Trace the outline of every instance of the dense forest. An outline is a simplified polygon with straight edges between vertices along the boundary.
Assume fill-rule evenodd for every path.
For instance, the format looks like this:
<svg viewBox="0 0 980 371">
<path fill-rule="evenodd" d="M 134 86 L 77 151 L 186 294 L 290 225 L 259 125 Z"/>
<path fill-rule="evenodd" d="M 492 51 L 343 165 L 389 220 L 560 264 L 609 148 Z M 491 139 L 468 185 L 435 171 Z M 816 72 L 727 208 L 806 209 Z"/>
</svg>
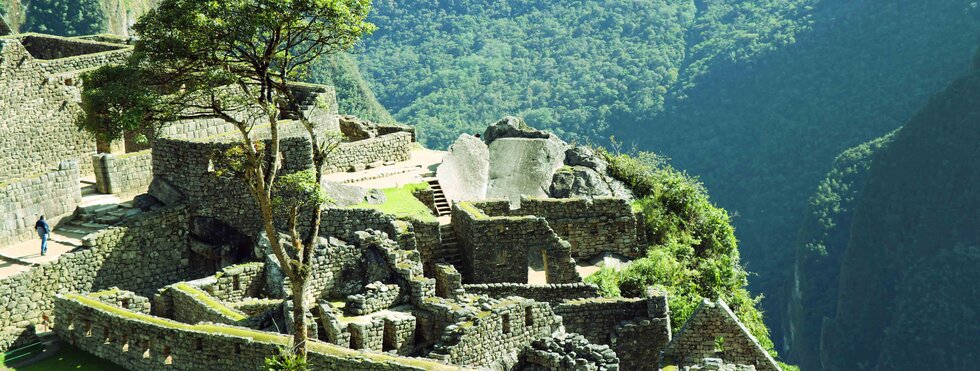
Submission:
<svg viewBox="0 0 980 371">
<path fill-rule="evenodd" d="M 443 147 L 462 132 L 473 132 L 505 114 L 523 115 L 532 126 L 546 128 L 581 142 L 607 143 L 609 135 L 670 158 L 673 165 L 699 176 L 720 206 L 731 211 L 750 278 L 752 291 L 763 294 L 767 320 L 779 348 L 792 354 L 790 335 L 781 328 L 788 303 L 786 282 L 791 282 L 797 232 L 807 211 L 807 201 L 841 152 L 895 130 L 908 120 L 929 97 L 966 70 L 980 27 L 977 5 L 971 0 L 903 0 L 888 2 L 830 0 L 650 1 L 579 0 L 575 1 L 378 0 L 373 18 L 380 30 L 366 41 L 358 60 L 375 93 L 397 120 L 416 125 L 427 146 Z"/>
<path fill-rule="evenodd" d="M 829 319 L 823 324 L 820 355 L 823 368 L 829 370 L 915 370 L 928 369 L 961 370 L 974 369 L 980 360 L 976 347 L 976 336 L 980 331 L 977 320 L 977 308 L 980 289 L 975 283 L 980 276 L 980 154 L 980 68 L 955 82 L 938 94 L 897 133 L 888 145 L 881 147 L 873 156 L 863 191 L 854 202 L 846 248 L 841 257 L 837 305 Z"/>
</svg>

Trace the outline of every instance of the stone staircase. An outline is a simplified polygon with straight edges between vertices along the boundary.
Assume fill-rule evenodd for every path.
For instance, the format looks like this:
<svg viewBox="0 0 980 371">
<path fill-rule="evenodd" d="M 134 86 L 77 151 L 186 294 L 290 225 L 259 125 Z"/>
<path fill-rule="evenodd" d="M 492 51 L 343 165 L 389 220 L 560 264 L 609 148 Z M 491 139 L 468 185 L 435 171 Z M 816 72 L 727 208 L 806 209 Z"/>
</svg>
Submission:
<svg viewBox="0 0 980 371">
<path fill-rule="evenodd" d="M 440 261 L 451 264 L 456 265 L 460 263 L 461 259 L 456 235 L 451 224 L 440 225 L 440 231 L 441 239 L 440 250 L 435 252 L 436 255 Z"/>
<path fill-rule="evenodd" d="M 436 178 L 430 178 L 426 180 L 430 187 L 434 192 L 434 201 L 436 208 L 437 216 L 446 216 L 451 214 L 451 206 L 442 189 L 441 186 Z"/>
<path fill-rule="evenodd" d="M 290 87 L 297 101 L 288 107 L 281 114 L 282 118 L 289 119 L 298 119 L 306 114 L 316 106 L 318 95 L 328 92 L 326 88 L 313 85 L 299 84 L 291 84 Z"/>
<path fill-rule="evenodd" d="M 117 224 L 126 218 L 139 214 L 140 210 L 132 207 L 130 202 L 122 202 L 118 196 L 110 194 L 99 194 L 94 184 L 83 183 L 81 189 L 82 199 L 70 221 L 61 224 L 56 227 L 51 235 L 51 241 L 72 246 L 82 246 L 81 237 L 110 227 Z"/>
</svg>

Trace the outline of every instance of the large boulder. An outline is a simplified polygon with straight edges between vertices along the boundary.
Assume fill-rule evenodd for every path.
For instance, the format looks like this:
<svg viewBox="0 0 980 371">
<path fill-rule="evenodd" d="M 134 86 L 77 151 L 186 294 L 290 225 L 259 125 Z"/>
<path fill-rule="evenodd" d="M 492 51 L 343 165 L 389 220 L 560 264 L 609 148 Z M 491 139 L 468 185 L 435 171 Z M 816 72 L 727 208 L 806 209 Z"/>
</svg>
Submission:
<svg viewBox="0 0 980 371">
<path fill-rule="evenodd" d="M 378 129 L 376 124 L 367 120 L 361 119 L 354 116 L 347 115 L 339 117 L 339 128 L 346 140 L 353 142 L 373 138 L 378 136 Z"/>
<path fill-rule="evenodd" d="M 559 140 L 547 139 L 512 138 L 500 138 L 492 141 L 489 147 L 490 157 L 489 182 L 487 192 L 488 198 L 507 198 L 514 204 L 519 204 L 521 195 L 536 197 L 547 197 L 555 171 L 563 167 L 567 145 Z"/>
<path fill-rule="evenodd" d="M 325 194 L 329 197 L 332 202 L 332 206 L 345 207 L 357 205 L 366 202 L 370 204 L 377 204 L 384 203 L 385 199 L 384 193 L 379 190 L 370 190 L 362 187 L 352 186 L 336 182 L 323 181 L 321 184 Z"/>
<path fill-rule="evenodd" d="M 597 171 L 587 167 L 581 166 L 565 167 L 555 173 L 550 189 L 549 193 L 551 197 L 562 198 L 584 197 L 589 198 L 599 196 L 611 196 L 613 193 L 609 186 L 603 178 Z"/>
<path fill-rule="evenodd" d="M 490 154 L 488 148 L 480 139 L 463 133 L 450 147 L 448 153 L 444 156 L 443 161 L 436 169 L 436 176 L 447 198 L 452 202 L 481 200 L 486 198 L 489 175 Z"/>
<path fill-rule="evenodd" d="M 177 204 L 185 200 L 185 195 L 176 187 L 168 181 L 160 177 L 154 177 L 149 186 L 148 193 L 159 201 L 166 205 L 172 205 Z"/>
<path fill-rule="evenodd" d="M 600 174 L 605 174 L 608 166 L 607 162 L 591 149 L 585 146 L 576 146 L 568 149 L 566 152 L 565 164 L 569 166 L 582 166 L 593 169 Z"/>
<path fill-rule="evenodd" d="M 492 144 L 495 140 L 502 138 L 518 138 L 541 139 L 557 139 L 554 135 L 549 132 L 535 129 L 525 123 L 523 119 L 511 116 L 507 116 L 499 121 L 489 126 L 484 132 L 483 139 L 488 145 Z"/>
</svg>

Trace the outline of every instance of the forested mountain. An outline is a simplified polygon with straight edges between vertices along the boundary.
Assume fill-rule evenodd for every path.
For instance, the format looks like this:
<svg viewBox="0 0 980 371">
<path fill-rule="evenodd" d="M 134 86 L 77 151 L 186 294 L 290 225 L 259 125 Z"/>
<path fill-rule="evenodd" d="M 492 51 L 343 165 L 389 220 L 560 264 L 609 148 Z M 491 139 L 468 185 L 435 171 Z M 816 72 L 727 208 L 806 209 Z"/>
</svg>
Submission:
<svg viewBox="0 0 980 371">
<path fill-rule="evenodd" d="M 515 0 L 377 0 L 373 20 L 381 29 L 366 41 L 359 61 L 381 103 L 400 121 L 417 125 L 428 146 L 445 146 L 461 132 L 471 132 L 505 114 L 523 115 L 531 125 L 556 131 L 564 137 L 603 143 L 609 136 L 670 157 L 674 165 L 700 177 L 720 206 L 732 211 L 747 268 L 758 275 L 749 279 L 754 292 L 766 294 L 764 305 L 775 340 L 788 351 L 788 336 L 779 329 L 787 302 L 785 283 L 790 281 L 797 233 L 806 211 L 807 199 L 841 152 L 896 129 L 949 81 L 965 72 L 980 29 L 976 4 L 971 0 L 900 0 L 887 2 L 831 0 L 776 1 L 772 0 L 659 0 L 642 2 L 615 0 L 537 1 Z"/>
<path fill-rule="evenodd" d="M 82 35 L 108 32 L 128 36 L 128 28 L 141 15 L 154 6 L 158 0 L 0 0 L 0 13 L 14 29 L 23 32 L 35 32 L 69 36 Z"/>
<path fill-rule="evenodd" d="M 956 81 L 935 97 L 885 146 L 874 155 L 864 188 L 854 203 L 853 221 L 848 230 L 847 246 L 841 261 L 837 304 L 833 319 L 825 320 L 820 352 L 823 368 L 830 370 L 920 370 L 927 369 L 960 370 L 974 369 L 980 360 L 976 339 L 980 326 L 977 321 L 977 309 L 980 304 L 980 289 L 976 284 L 980 277 L 980 171 L 980 69 Z"/>
<path fill-rule="evenodd" d="M 816 193 L 809 199 L 809 207 L 800 229 L 795 254 L 792 283 L 789 287 L 787 314 L 782 325 L 786 335 L 785 341 L 788 348 L 792 350 L 802 369 L 820 369 L 819 355 L 822 322 L 825 317 L 832 318 L 836 311 L 841 260 L 848 244 L 855 207 L 861 197 L 874 157 L 891 143 L 897 131 L 847 150 L 837 157 L 831 170 L 817 188 Z"/>
</svg>

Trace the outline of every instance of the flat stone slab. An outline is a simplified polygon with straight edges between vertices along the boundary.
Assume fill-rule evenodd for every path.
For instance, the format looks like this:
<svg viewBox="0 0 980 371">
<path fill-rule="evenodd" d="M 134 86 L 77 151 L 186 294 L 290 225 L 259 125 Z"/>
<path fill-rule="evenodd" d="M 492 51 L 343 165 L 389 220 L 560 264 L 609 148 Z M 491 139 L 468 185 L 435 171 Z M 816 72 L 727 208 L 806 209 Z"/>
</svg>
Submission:
<svg viewBox="0 0 980 371">
<path fill-rule="evenodd" d="M 489 180 L 487 198 L 506 198 L 513 204 L 519 204 L 521 195 L 536 197 L 547 197 L 552 181 L 554 173 L 563 166 L 567 144 L 555 139 L 501 138 L 493 141 L 489 147 L 490 157 Z"/>
<path fill-rule="evenodd" d="M 451 145 L 441 164 L 436 168 L 436 176 L 447 199 L 453 202 L 482 200 L 486 198 L 489 179 L 489 168 L 490 154 L 488 148 L 481 139 L 464 133 Z"/>
</svg>

